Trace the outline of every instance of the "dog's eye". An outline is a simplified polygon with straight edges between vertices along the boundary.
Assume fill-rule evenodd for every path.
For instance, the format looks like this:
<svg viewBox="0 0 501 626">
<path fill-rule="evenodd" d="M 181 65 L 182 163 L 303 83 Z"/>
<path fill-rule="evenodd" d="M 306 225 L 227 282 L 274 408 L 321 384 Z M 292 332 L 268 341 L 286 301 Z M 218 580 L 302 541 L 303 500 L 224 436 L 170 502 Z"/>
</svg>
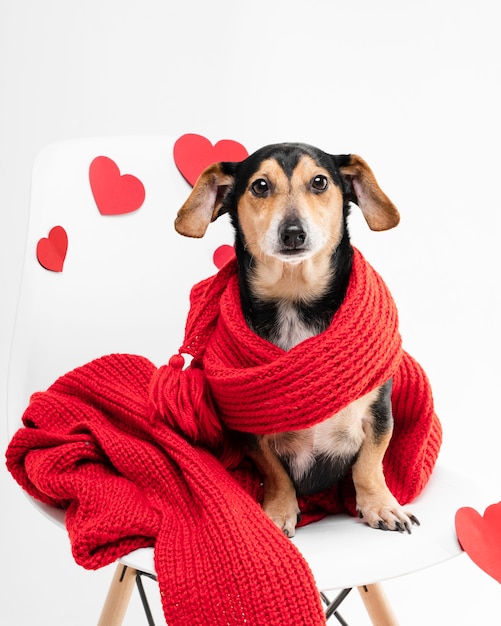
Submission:
<svg viewBox="0 0 501 626">
<path fill-rule="evenodd" d="M 328 185 L 328 180 L 326 176 L 322 175 L 317 175 L 312 179 L 310 184 L 312 189 L 315 191 L 324 191 L 327 189 Z"/>
<path fill-rule="evenodd" d="M 256 180 L 251 184 L 250 188 L 253 194 L 258 197 L 263 197 L 267 195 L 269 191 L 269 186 L 268 182 L 264 179 L 261 178 Z"/>
</svg>

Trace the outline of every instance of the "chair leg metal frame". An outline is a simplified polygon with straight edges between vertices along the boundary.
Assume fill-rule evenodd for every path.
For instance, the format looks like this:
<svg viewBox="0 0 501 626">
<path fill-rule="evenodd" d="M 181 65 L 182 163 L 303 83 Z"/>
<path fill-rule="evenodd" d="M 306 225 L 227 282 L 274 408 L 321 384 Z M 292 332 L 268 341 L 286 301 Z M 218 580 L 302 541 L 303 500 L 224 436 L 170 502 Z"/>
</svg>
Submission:
<svg viewBox="0 0 501 626">
<path fill-rule="evenodd" d="M 136 570 L 136 584 L 145 613 L 147 618 L 148 626 L 155 626 L 154 620 L 144 588 L 141 577 L 144 576 L 156 581 L 156 577 L 150 574 Z"/>
<path fill-rule="evenodd" d="M 98 626 L 121 626 L 123 622 L 134 586 L 137 587 L 146 617 L 149 626 L 155 626 L 153 615 L 149 604 L 142 580 L 143 575 L 144 576 L 156 581 L 156 577 L 150 574 L 127 566 L 122 564 L 118 564 L 113 578 L 99 619 Z"/>
<path fill-rule="evenodd" d="M 323 592 L 320 593 L 322 601 L 326 604 L 325 614 L 326 618 L 326 622 L 333 615 L 342 626 L 349 626 L 348 624 L 342 617 L 338 612 L 337 609 L 351 591 L 351 588 L 347 588 L 342 590 L 336 597 L 334 600 L 330 601 L 326 594 Z"/>
<path fill-rule="evenodd" d="M 141 577 L 145 576 L 153 580 L 157 580 L 154 575 L 124 565 L 119 563 L 113 577 L 99 621 L 97 626 L 122 626 L 134 585 L 137 587 L 146 617 L 149 626 L 155 626 L 154 620 Z M 357 587 L 373 626 L 400 626 L 379 582 L 374 584 Z M 333 617 L 343 626 L 349 626 L 337 610 L 341 604 L 352 590 L 351 588 L 344 589 L 331 601 L 324 592 L 320 593 L 322 600 L 326 606 L 325 611 L 326 621 Z"/>
<path fill-rule="evenodd" d="M 397 619 L 385 595 L 381 583 L 374 583 L 374 584 L 357 587 L 371 621 L 374 626 L 399 626 Z M 351 591 L 351 588 L 343 589 L 331 602 L 324 592 L 321 592 L 321 597 L 326 606 L 325 613 L 327 621 L 333 615 L 342 626 L 349 626 L 337 610 L 340 605 Z"/>
</svg>

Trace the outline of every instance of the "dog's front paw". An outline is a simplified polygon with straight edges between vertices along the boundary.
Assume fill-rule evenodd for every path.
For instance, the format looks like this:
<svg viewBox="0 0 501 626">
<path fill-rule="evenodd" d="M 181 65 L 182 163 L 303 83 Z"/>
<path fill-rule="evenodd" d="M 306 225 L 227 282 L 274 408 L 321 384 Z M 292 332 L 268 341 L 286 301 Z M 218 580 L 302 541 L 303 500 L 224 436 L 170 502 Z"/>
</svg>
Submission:
<svg viewBox="0 0 501 626">
<path fill-rule="evenodd" d="M 419 520 L 411 513 L 403 509 L 397 501 L 391 494 L 385 495 L 381 496 L 373 496 L 361 498 L 357 498 L 357 510 L 360 518 L 364 519 L 371 527 L 377 529 L 411 533 L 412 531 L 412 525 L 420 525 Z"/>
<path fill-rule="evenodd" d="M 296 525 L 300 519 L 300 512 L 296 498 L 292 498 L 288 501 L 282 500 L 275 500 L 263 503 L 263 510 L 281 531 L 288 537 L 294 537 Z"/>
</svg>

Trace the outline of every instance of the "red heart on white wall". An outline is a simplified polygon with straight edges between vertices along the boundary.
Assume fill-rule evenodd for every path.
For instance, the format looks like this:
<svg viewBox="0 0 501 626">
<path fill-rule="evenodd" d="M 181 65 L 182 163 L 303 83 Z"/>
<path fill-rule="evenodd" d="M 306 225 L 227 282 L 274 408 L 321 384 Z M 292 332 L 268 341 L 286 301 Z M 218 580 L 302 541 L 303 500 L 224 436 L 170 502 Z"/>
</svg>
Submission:
<svg viewBox="0 0 501 626">
<path fill-rule="evenodd" d="M 488 506 L 482 517 L 474 508 L 464 507 L 457 510 L 455 521 L 457 536 L 462 548 L 470 557 L 475 564 L 501 584 L 501 502 Z"/>
<path fill-rule="evenodd" d="M 47 238 L 43 238 L 38 241 L 36 251 L 38 262 L 46 269 L 56 272 L 62 272 L 64 263 L 66 257 L 68 246 L 68 238 L 65 229 L 61 226 L 55 226 L 50 231 Z"/>
</svg>

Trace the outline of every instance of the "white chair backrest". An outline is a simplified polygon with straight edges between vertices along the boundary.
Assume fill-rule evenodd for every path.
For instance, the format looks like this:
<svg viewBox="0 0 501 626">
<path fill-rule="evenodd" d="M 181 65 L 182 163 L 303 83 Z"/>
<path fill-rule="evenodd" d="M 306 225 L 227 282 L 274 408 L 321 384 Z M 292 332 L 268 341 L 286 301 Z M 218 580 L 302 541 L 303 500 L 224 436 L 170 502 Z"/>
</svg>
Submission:
<svg viewBox="0 0 501 626">
<path fill-rule="evenodd" d="M 30 213 L 21 288 L 10 359 L 8 385 L 8 427 L 11 435 L 18 427 L 32 392 L 46 389 L 60 375 L 97 357 L 114 352 L 141 354 L 159 365 L 166 362 L 182 343 L 190 289 L 194 283 L 217 272 L 212 253 L 221 245 L 233 243 L 232 230 L 227 217 L 212 224 L 203 240 L 188 239 L 175 232 L 173 222 L 177 211 L 192 189 L 176 167 L 173 156 L 174 137 L 158 136 L 84 139 L 54 144 L 42 151 L 34 165 Z M 58 271 L 65 247 L 63 229 L 67 236 L 67 249 L 62 271 Z M 91 162 L 102 166 L 93 172 L 93 187 L 89 178 Z M 128 201 L 141 206 L 135 210 L 127 205 Z M 141 187 L 146 194 L 141 204 Z M 113 204 L 118 196 L 123 204 Z"/>
</svg>

